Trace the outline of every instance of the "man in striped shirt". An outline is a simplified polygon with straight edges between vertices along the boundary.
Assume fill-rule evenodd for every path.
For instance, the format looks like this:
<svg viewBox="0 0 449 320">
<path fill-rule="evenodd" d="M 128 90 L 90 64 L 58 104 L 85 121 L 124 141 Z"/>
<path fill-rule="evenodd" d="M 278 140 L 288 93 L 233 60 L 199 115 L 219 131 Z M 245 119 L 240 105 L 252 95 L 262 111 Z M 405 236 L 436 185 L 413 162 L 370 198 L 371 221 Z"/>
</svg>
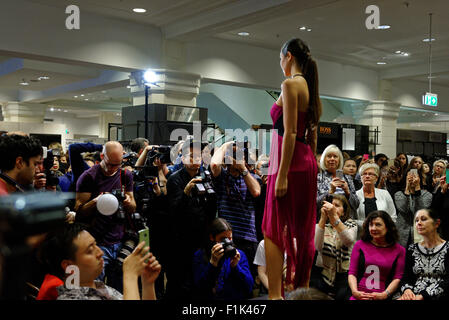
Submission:
<svg viewBox="0 0 449 320">
<path fill-rule="evenodd" d="M 261 188 L 261 179 L 256 175 L 249 172 L 245 159 L 235 159 L 231 156 L 236 153 L 236 144 L 232 141 L 224 144 L 215 152 L 211 160 L 211 171 L 214 178 L 214 184 L 217 197 L 218 216 L 225 219 L 231 224 L 233 232 L 233 240 L 237 248 L 244 251 L 249 261 L 253 261 L 254 259 L 258 244 L 255 223 L 255 206 L 256 198 L 260 196 Z M 258 272 L 252 263 L 251 265 L 251 271 L 254 278 Z"/>
</svg>

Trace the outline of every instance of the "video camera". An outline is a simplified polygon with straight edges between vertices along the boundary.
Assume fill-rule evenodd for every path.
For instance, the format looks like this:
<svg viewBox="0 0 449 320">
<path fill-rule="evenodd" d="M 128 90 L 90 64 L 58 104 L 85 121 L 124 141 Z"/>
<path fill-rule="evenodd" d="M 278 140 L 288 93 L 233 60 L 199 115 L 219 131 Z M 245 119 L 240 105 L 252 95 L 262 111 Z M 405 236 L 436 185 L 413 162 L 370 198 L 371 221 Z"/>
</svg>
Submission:
<svg viewBox="0 0 449 320">
<path fill-rule="evenodd" d="M 31 236 L 39 235 L 48 232 L 58 230 L 64 226 L 66 215 L 65 207 L 72 194 L 38 193 L 33 192 L 31 193 L 17 193 L 0 198 L 0 253 L 3 263 L 0 269 L 0 299 L 7 299 L 24 300 L 26 293 L 26 288 L 25 283 L 31 273 L 29 265 L 29 260 L 32 250 L 27 244 L 27 240 Z"/>
<path fill-rule="evenodd" d="M 46 185 L 49 186 L 55 186 L 59 184 L 59 179 L 55 172 L 51 170 L 54 164 L 54 157 L 57 156 L 57 157 L 61 155 L 59 149 L 48 149 L 45 147 L 43 147 L 43 163 L 44 171 L 46 178 Z"/>
</svg>

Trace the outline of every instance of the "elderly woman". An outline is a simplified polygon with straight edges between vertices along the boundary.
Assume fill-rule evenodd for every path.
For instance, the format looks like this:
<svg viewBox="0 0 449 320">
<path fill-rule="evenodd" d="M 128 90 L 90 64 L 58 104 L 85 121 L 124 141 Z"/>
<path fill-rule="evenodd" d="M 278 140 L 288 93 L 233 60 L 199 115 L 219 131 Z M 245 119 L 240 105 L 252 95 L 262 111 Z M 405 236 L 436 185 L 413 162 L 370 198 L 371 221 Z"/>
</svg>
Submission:
<svg viewBox="0 0 449 320">
<path fill-rule="evenodd" d="M 429 192 L 430 191 L 434 194 L 436 193 L 440 185 L 440 181 L 441 177 L 445 175 L 445 171 L 447 166 L 445 160 L 439 159 L 441 160 L 437 160 L 433 163 L 432 174 L 427 174 L 427 186 L 428 184 L 430 188 Z"/>
<path fill-rule="evenodd" d="M 436 212 L 428 209 L 423 209 L 416 212 L 415 223 L 419 235 L 424 239 L 419 243 L 415 243 L 409 246 L 406 253 L 406 260 L 404 273 L 401 284 L 401 291 L 402 295 L 399 300 L 447 300 L 449 293 L 449 247 L 448 242 L 441 238 L 438 232 L 438 228 L 441 222 Z"/>
<path fill-rule="evenodd" d="M 421 189 L 420 179 L 419 175 L 409 171 L 406 180 L 406 187 L 404 191 L 398 191 L 394 196 L 394 198 L 398 214 L 396 223 L 400 237 L 399 241 L 401 245 L 407 248 L 410 244 L 414 242 L 414 216 L 417 211 L 421 209 L 430 208 L 433 197 L 431 193 L 424 189 Z"/>
<path fill-rule="evenodd" d="M 348 201 L 344 195 L 334 195 L 331 199 L 327 199 L 332 202 L 325 201 L 321 209 L 321 215 L 319 223 L 316 225 L 315 238 L 315 246 L 318 253 L 316 263 L 312 271 L 310 286 L 314 287 L 338 300 L 347 300 L 350 296 L 350 292 L 347 280 L 350 260 L 352 247 L 356 240 L 357 232 L 357 225 L 355 221 L 350 218 L 350 209 Z"/>
<path fill-rule="evenodd" d="M 379 176 L 379 168 L 377 164 L 371 163 L 366 163 L 360 167 L 359 173 L 362 179 L 363 188 L 355 192 L 360 202 L 360 204 L 357 210 L 357 222 L 360 230 L 366 217 L 370 212 L 379 210 L 386 211 L 395 222 L 397 220 L 396 211 L 393 200 L 390 194 L 387 190 L 375 188 L 375 186 Z"/>
<path fill-rule="evenodd" d="M 320 166 L 322 171 L 318 173 L 317 184 L 318 184 L 317 201 L 317 208 L 320 209 L 323 201 L 328 195 L 337 194 L 343 194 L 347 199 L 351 207 L 351 216 L 355 217 L 357 208 L 359 207 L 359 200 L 356 195 L 356 191 L 351 176 L 343 174 L 342 170 L 344 162 L 342 153 L 336 145 L 329 145 L 322 153 L 320 161 Z M 341 176 L 337 177 L 337 170 L 341 171 Z M 316 218 L 319 219 L 319 213 Z"/>
</svg>

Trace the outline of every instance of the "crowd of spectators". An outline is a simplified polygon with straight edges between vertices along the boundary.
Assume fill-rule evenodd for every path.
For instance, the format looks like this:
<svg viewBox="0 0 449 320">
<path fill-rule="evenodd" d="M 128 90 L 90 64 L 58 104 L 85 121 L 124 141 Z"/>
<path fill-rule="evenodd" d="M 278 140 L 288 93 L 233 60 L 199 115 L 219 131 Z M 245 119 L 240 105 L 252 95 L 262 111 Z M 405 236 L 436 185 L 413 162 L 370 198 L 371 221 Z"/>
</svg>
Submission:
<svg viewBox="0 0 449 320">
<path fill-rule="evenodd" d="M 0 136 L 0 196 L 18 192 L 38 192 L 73 193 L 72 199 L 67 202 L 67 218 L 62 230 L 50 231 L 34 242 L 30 267 L 35 271 L 26 281 L 39 289 L 37 300 L 74 299 L 220 299 L 251 299 L 267 295 L 268 285 L 261 225 L 265 204 L 268 155 L 255 156 L 247 147 L 231 141 L 214 149 L 190 138 L 170 148 L 168 162 L 163 146 L 151 145 L 147 139 L 137 138 L 129 144 L 111 141 L 104 144 L 84 143 L 70 144 L 66 150 L 56 142 L 43 149 L 40 141 L 23 133 L 15 132 Z M 330 299 L 343 300 L 378 300 L 391 299 L 410 300 L 447 299 L 449 291 L 449 263 L 447 239 L 449 235 L 449 197 L 446 175 L 447 160 L 440 159 L 424 162 L 422 158 L 401 153 L 391 160 L 384 154 L 350 157 L 335 145 L 330 145 L 316 158 L 320 169 L 317 178 L 317 217 L 315 233 L 316 254 L 311 274 L 310 287 Z M 107 215 L 99 209 L 99 200 L 112 193 L 119 203 L 116 211 Z M 67 282 L 74 274 L 73 265 L 79 273 L 79 286 L 72 286 Z M 149 243 L 140 242 L 139 233 L 147 228 L 149 232 Z M 299 293 L 285 285 L 285 297 L 294 299 Z M 49 183 L 51 176 L 60 181 L 55 185 Z M 238 161 L 239 150 L 246 156 Z"/>
</svg>

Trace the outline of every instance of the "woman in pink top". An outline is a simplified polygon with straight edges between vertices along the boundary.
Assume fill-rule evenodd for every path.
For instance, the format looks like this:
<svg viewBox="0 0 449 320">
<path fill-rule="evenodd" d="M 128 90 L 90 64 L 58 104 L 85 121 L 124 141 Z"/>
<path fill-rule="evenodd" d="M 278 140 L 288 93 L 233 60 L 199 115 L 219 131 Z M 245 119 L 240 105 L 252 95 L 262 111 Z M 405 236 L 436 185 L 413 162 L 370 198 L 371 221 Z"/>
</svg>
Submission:
<svg viewBox="0 0 449 320">
<path fill-rule="evenodd" d="M 273 122 L 273 126 L 277 131 L 273 133 L 270 154 L 270 165 L 268 171 L 267 191 L 262 228 L 264 234 L 267 265 L 266 265 L 269 287 L 269 299 L 282 299 L 283 295 L 282 289 L 283 259 L 283 252 L 287 251 L 287 271 L 286 284 L 292 284 L 294 288 L 301 287 L 308 287 L 314 254 L 314 238 L 316 218 L 317 166 L 315 157 L 317 138 L 317 127 L 321 113 L 321 104 L 318 92 L 318 74 L 316 62 L 311 56 L 309 49 L 305 43 L 299 39 L 291 39 L 283 45 L 280 54 L 280 66 L 287 79 L 283 81 L 281 95 L 270 111 Z"/>
<path fill-rule="evenodd" d="M 368 215 L 363 224 L 361 238 L 353 247 L 348 275 L 348 280 L 352 295 L 351 300 L 383 300 L 391 298 L 399 286 L 404 271 L 405 259 L 405 248 L 398 243 L 399 235 L 395 224 L 388 213 L 384 211 L 373 211 Z"/>
</svg>

